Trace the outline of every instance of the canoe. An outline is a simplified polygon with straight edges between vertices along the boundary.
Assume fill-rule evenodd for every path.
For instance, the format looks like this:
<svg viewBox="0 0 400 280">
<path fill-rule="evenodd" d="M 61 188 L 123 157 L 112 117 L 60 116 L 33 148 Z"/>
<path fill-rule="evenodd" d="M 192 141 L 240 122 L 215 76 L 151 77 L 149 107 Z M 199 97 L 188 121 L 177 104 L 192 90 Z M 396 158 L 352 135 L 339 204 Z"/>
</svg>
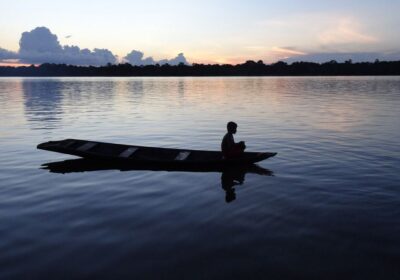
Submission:
<svg viewBox="0 0 400 280">
<path fill-rule="evenodd" d="M 117 144 L 75 139 L 66 139 L 59 141 L 51 141 L 39 144 L 37 147 L 39 149 L 72 155 L 88 159 L 103 160 L 110 162 L 114 162 L 128 164 L 167 164 L 171 166 L 227 166 L 252 164 L 274 156 L 278 153 L 258 152 L 245 152 L 239 157 L 232 159 L 225 159 L 220 151 L 209 151 L 185 149 L 180 149 L 151 147 Z"/>
</svg>

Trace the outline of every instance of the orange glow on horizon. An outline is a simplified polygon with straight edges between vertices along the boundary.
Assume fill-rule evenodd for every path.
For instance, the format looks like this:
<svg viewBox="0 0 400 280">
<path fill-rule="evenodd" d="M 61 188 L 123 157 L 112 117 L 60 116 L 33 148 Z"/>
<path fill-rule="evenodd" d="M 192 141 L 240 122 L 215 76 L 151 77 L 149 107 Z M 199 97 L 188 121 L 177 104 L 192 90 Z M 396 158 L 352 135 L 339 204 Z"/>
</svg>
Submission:
<svg viewBox="0 0 400 280">
<path fill-rule="evenodd" d="M 27 67 L 33 65 L 31 64 L 20 63 L 14 62 L 0 62 L 0 66 L 7 67 L 18 67 L 25 66 Z M 39 65 L 34 65 L 37 66 Z"/>
</svg>

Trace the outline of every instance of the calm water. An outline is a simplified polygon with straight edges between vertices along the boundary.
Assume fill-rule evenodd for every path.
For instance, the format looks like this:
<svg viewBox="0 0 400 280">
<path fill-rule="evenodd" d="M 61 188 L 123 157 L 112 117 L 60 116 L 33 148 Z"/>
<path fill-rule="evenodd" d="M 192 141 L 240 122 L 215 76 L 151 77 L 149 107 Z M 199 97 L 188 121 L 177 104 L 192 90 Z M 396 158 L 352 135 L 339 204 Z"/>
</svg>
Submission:
<svg viewBox="0 0 400 280">
<path fill-rule="evenodd" d="M 302 279 L 400 279 L 400 77 L 319 77 L 313 78 L 62 78 L 50 79 L 0 78 L 0 279 L 96 279 L 107 278 L 138 279 Z M 232 119 L 239 124 L 236 140 L 245 140 L 249 150 L 279 152 L 276 157 L 262 162 L 258 165 L 273 172 L 273 177 L 251 173 L 243 174 L 245 180 L 228 193 L 221 186 L 222 173 L 178 172 L 136 170 L 130 171 L 108 170 L 60 174 L 41 169 L 41 164 L 71 159 L 71 156 L 36 150 L 36 145 L 44 141 L 76 138 L 151 146 L 180 147 L 217 150 L 225 130 L 225 123 Z"/>
</svg>

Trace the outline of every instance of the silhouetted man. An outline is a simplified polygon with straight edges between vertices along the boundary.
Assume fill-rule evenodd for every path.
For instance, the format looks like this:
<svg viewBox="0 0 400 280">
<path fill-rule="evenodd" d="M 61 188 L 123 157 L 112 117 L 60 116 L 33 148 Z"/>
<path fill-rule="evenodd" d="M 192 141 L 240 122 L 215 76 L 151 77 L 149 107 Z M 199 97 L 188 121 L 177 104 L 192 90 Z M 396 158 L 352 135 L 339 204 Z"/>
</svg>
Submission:
<svg viewBox="0 0 400 280">
<path fill-rule="evenodd" d="M 234 122 L 228 122 L 227 125 L 227 132 L 223 138 L 221 145 L 221 150 L 224 157 L 224 158 L 228 159 L 240 157 L 243 153 L 246 147 L 244 142 L 242 141 L 238 143 L 235 143 L 233 135 L 234 134 L 236 133 L 238 125 Z"/>
</svg>

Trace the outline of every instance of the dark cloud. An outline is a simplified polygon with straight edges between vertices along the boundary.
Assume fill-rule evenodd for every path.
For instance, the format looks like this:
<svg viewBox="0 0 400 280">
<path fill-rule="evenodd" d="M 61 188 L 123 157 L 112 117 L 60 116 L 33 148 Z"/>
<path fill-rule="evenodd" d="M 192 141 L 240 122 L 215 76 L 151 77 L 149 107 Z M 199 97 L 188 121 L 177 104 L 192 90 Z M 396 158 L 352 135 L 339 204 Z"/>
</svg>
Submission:
<svg viewBox="0 0 400 280">
<path fill-rule="evenodd" d="M 15 59 L 18 57 L 18 54 L 14 52 L 10 51 L 7 50 L 0 47 L 0 61 L 4 60 Z"/>
<path fill-rule="evenodd" d="M 19 59 L 20 57 L 21 62 L 28 63 L 38 63 L 38 64 L 46 62 L 51 63 L 62 63 L 78 65 L 93 65 L 98 66 L 116 62 L 116 57 L 112 53 L 112 52 L 106 49 L 95 49 L 91 51 L 88 49 L 81 49 L 76 46 L 61 46 L 56 35 L 51 33 L 49 29 L 45 27 L 38 27 L 31 31 L 23 33 L 20 42 Z"/>
<path fill-rule="evenodd" d="M 156 63 L 152 57 L 148 57 L 143 59 L 144 55 L 144 53 L 140 51 L 134 50 L 132 50 L 128 55 L 124 57 L 124 59 L 133 65 L 152 65 Z"/>
<path fill-rule="evenodd" d="M 62 46 L 60 44 L 56 35 L 51 33 L 49 29 L 45 27 L 37 27 L 31 31 L 22 33 L 21 38 L 19 42 L 20 48 L 19 52 L 21 56 L 28 55 L 34 52 L 42 53 L 61 54 L 63 50 Z"/>
<path fill-rule="evenodd" d="M 152 57 L 142 58 L 144 57 L 144 53 L 140 51 L 134 50 L 133 50 L 126 56 L 124 58 L 126 61 L 133 65 L 152 65 L 156 64 L 165 65 L 163 64 L 177 65 L 181 63 L 188 64 L 189 64 L 183 53 L 178 54 L 175 58 L 168 60 L 170 59 L 164 59 L 157 61 L 155 61 Z"/>
<path fill-rule="evenodd" d="M 100 49 L 96 48 L 92 51 L 88 49 L 81 49 L 77 46 L 62 46 L 58 40 L 58 36 L 54 34 L 46 27 L 38 27 L 30 31 L 22 33 L 21 38 L 19 42 L 20 48 L 18 52 L 13 52 L 0 48 L 0 61 L 6 61 L 12 59 L 16 59 L 22 63 L 32 64 L 55 63 L 62 63 L 76 65 L 87 65 L 100 66 L 109 63 L 117 63 L 117 56 L 107 49 Z M 169 59 L 164 59 L 157 61 L 150 57 L 144 58 L 143 52 L 134 50 L 124 57 L 124 60 L 134 65 L 145 65 L 164 64 L 177 65 L 180 63 L 189 64 L 183 53 L 178 54 L 175 58 Z M 70 38 L 72 35 L 68 35 L 64 38 Z"/>
<path fill-rule="evenodd" d="M 88 49 L 81 49 L 76 46 L 61 46 L 56 35 L 51 33 L 49 29 L 45 27 L 37 27 L 31 31 L 22 33 L 22 35 L 19 43 L 20 48 L 17 54 L 3 49 L 0 50 L 0 60 L 15 59 L 19 59 L 20 62 L 32 64 L 53 63 L 61 63 L 79 65 L 89 65 L 98 66 L 117 62 L 116 56 L 110 51 L 106 49 L 95 49 L 92 51 Z"/>
<path fill-rule="evenodd" d="M 368 52 L 358 52 L 356 53 L 312 53 L 304 55 L 294 56 L 284 60 L 286 62 L 291 63 L 299 61 L 310 62 L 322 63 L 327 62 L 332 60 L 336 60 L 338 62 L 344 62 L 351 59 L 354 62 L 372 62 L 377 59 L 383 61 L 391 61 L 400 60 L 400 53 L 390 53 Z"/>
<path fill-rule="evenodd" d="M 399 61 L 400 59 L 400 52 L 393 52 L 391 53 L 384 54 L 379 58 L 377 58 L 383 61 Z"/>
<path fill-rule="evenodd" d="M 76 46 L 64 46 L 64 60 L 68 61 L 68 64 L 81 65 L 104 65 L 108 63 L 116 63 L 116 56 L 110 51 L 106 49 L 99 49 L 95 48 L 92 52 L 88 49 L 81 49 Z"/>
<path fill-rule="evenodd" d="M 179 53 L 176 57 L 168 61 L 168 64 L 173 65 L 177 65 L 181 63 L 186 64 L 188 64 L 188 62 L 185 57 L 183 53 Z"/>
</svg>

